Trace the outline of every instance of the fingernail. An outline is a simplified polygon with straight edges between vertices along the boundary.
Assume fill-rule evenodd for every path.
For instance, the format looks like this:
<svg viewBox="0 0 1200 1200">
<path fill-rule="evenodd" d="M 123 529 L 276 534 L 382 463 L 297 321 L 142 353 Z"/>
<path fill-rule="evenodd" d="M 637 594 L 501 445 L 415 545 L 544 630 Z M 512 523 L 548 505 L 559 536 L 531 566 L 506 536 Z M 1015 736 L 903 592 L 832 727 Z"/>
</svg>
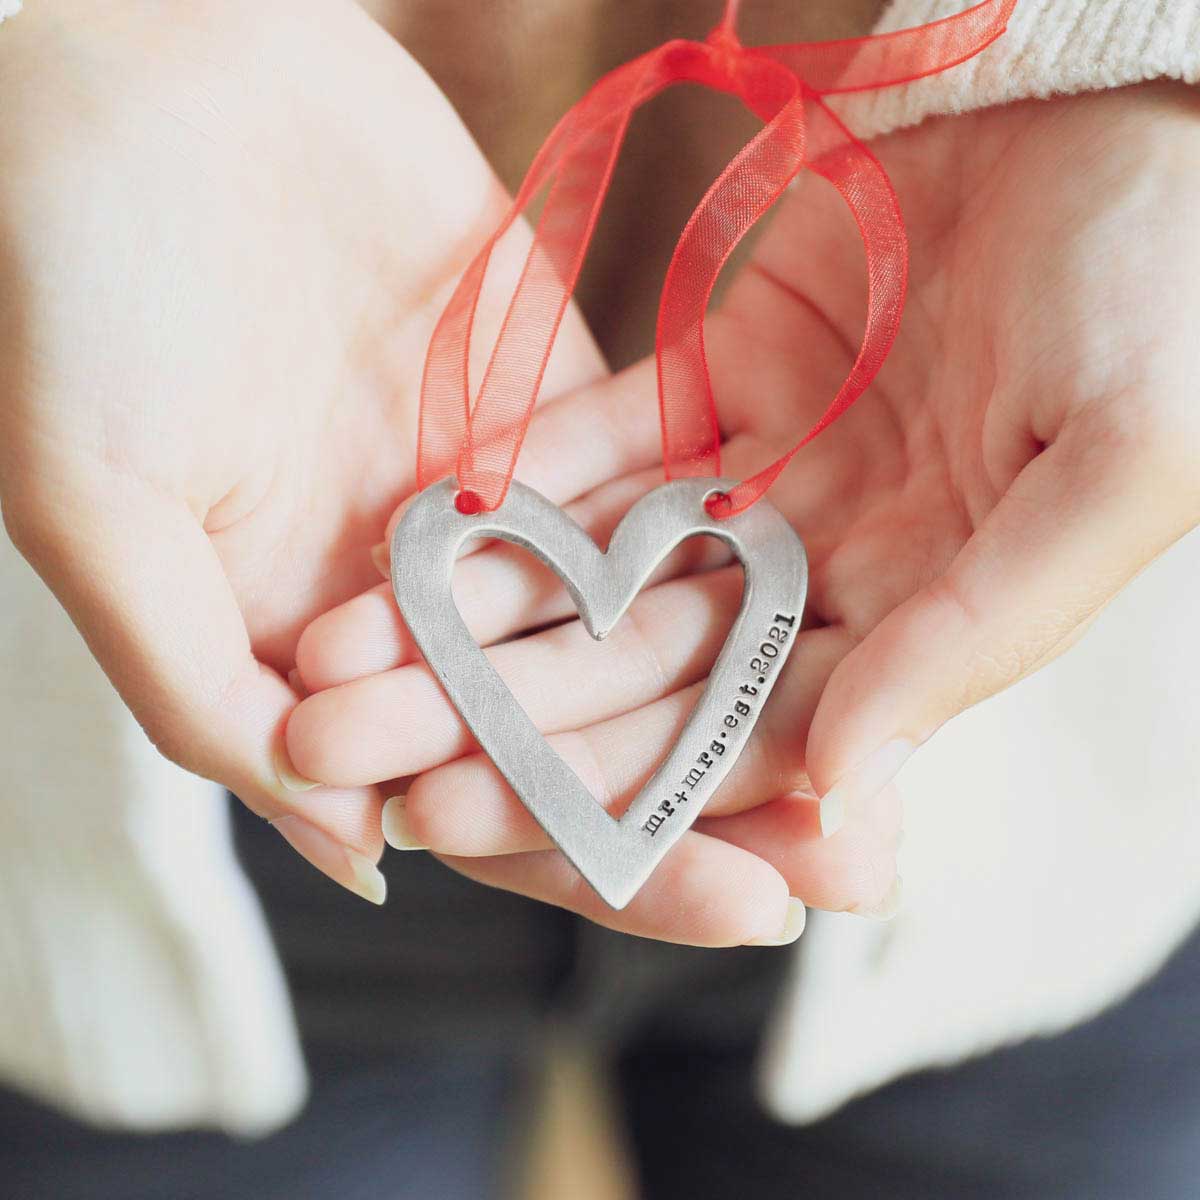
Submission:
<svg viewBox="0 0 1200 1200">
<path fill-rule="evenodd" d="M 838 831 L 851 813 L 880 792 L 896 775 L 915 749 L 914 744 L 905 739 L 895 739 L 882 746 L 845 774 L 821 799 L 819 812 L 822 837 L 829 838 Z"/>
<path fill-rule="evenodd" d="M 381 542 L 371 548 L 370 553 L 371 560 L 381 575 L 385 578 L 390 578 L 390 556 L 387 542 Z"/>
<path fill-rule="evenodd" d="M 428 849 L 413 836 L 409 827 L 404 796 L 393 796 L 385 803 L 382 814 L 382 825 L 384 837 L 388 845 L 398 850 L 421 850 Z"/>
<path fill-rule="evenodd" d="M 859 915 L 878 921 L 889 921 L 897 914 L 901 906 L 903 891 L 903 883 L 901 877 L 897 876 L 883 898 L 878 904 L 866 909 L 856 910 Z"/>
<path fill-rule="evenodd" d="M 324 874 L 352 892 L 377 905 L 382 905 L 386 898 L 386 880 L 375 864 L 366 856 L 343 845 L 318 827 L 296 815 L 285 815 L 271 823 L 298 854 Z"/>
<path fill-rule="evenodd" d="M 298 792 L 304 792 L 320 786 L 318 782 L 310 780 L 299 774 L 292 765 L 285 746 L 281 744 L 276 746 L 273 758 L 275 771 L 279 780 L 287 791 Z"/>
<path fill-rule="evenodd" d="M 804 904 L 796 897 L 789 897 L 784 925 L 778 936 L 752 939 L 744 945 L 762 947 L 787 945 L 796 941 L 804 931 L 806 920 L 806 910 Z"/>
</svg>

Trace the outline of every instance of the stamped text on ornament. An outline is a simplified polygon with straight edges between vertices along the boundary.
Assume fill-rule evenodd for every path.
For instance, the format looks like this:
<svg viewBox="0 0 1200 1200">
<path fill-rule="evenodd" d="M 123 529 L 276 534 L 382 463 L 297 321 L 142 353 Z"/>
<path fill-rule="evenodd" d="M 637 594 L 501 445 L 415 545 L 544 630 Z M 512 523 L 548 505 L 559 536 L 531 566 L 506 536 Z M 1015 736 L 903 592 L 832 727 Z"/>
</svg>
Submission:
<svg viewBox="0 0 1200 1200">
<path fill-rule="evenodd" d="M 604 553 L 563 511 L 533 490 L 515 482 L 498 510 L 467 515 L 455 508 L 456 481 L 448 478 L 420 493 L 394 531 L 391 550 L 392 581 L 397 603 L 426 662 L 479 744 L 548 835 L 609 905 L 623 908 L 700 813 L 741 754 L 794 643 L 808 583 L 804 547 L 786 519 L 765 499 L 735 517 L 717 521 L 703 508 L 706 498 L 733 486 L 729 480 L 689 478 L 669 482 L 646 495 L 627 512 Z M 450 583 L 462 544 L 474 538 L 498 538 L 523 547 L 553 569 L 566 586 L 590 635 L 599 640 L 608 634 L 664 558 L 687 538 L 708 534 L 724 541 L 742 564 L 745 576 L 741 607 L 698 702 L 670 752 L 619 819 L 610 816 L 547 743 L 472 638 L 454 604 Z"/>
<path fill-rule="evenodd" d="M 748 719 L 756 715 L 755 706 L 766 695 L 766 675 L 788 656 L 780 653 L 783 645 L 789 640 L 796 623 L 796 616 L 777 613 L 765 639 L 750 662 L 750 672 L 764 672 L 754 675 L 754 683 L 743 683 L 722 720 L 723 727 L 710 742 L 706 750 L 701 751 L 671 798 L 662 801 L 641 827 L 653 837 L 681 806 L 691 802 L 695 789 L 737 743 L 737 732 Z M 737 750 L 731 750 L 735 758 L 740 749 L 740 744 Z"/>
</svg>

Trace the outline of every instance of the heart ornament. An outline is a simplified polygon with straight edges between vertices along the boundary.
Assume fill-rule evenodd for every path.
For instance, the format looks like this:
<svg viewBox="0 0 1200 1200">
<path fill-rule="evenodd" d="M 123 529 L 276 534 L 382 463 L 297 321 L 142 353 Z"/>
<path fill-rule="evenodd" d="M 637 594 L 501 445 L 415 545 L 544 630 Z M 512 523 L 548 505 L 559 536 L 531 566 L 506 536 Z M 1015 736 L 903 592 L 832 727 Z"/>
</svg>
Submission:
<svg viewBox="0 0 1200 1200">
<path fill-rule="evenodd" d="M 395 530 L 391 545 L 391 581 L 398 606 L 431 671 L 481 747 L 548 835 L 610 907 L 625 907 L 673 845 L 695 821 L 744 748 L 798 634 L 807 587 L 807 561 L 802 542 L 780 512 L 764 499 L 731 519 L 715 520 L 703 506 L 707 497 L 732 488 L 732 480 L 687 477 L 657 487 L 630 507 L 603 552 L 579 525 L 539 493 L 514 481 L 499 508 L 467 516 L 456 509 L 457 480 L 448 478 L 420 492 Z M 741 607 L 700 697 L 671 750 L 619 819 L 610 816 L 545 740 L 473 639 L 453 601 L 451 581 L 460 548 L 471 538 L 498 538 L 523 547 L 555 571 L 567 588 L 591 637 L 602 640 L 620 619 L 661 561 L 687 538 L 707 534 L 725 541 L 744 568 Z"/>
</svg>

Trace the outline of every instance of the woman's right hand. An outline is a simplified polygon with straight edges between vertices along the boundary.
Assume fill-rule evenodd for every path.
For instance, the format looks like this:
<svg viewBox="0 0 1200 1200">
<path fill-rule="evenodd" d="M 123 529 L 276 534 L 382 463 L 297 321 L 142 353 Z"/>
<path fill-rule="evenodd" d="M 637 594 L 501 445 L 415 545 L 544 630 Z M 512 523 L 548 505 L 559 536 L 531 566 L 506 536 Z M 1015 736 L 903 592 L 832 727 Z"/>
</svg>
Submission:
<svg viewBox="0 0 1200 1200">
<path fill-rule="evenodd" d="M 0 28 L 0 499 L 10 535 L 66 607 L 115 685 L 161 751 L 189 769 L 225 784 L 330 876 L 372 899 L 381 900 L 379 795 L 373 787 L 302 789 L 280 754 L 284 724 L 298 697 L 285 680 L 300 631 L 317 615 L 362 590 L 375 578 L 368 553 L 398 499 L 412 489 L 417 394 L 425 344 L 450 287 L 507 199 L 445 98 L 412 59 L 350 1 L 206 0 L 170 5 L 64 0 L 32 7 Z M 604 370 L 582 323 L 569 315 L 545 393 L 586 384 Z"/>
</svg>

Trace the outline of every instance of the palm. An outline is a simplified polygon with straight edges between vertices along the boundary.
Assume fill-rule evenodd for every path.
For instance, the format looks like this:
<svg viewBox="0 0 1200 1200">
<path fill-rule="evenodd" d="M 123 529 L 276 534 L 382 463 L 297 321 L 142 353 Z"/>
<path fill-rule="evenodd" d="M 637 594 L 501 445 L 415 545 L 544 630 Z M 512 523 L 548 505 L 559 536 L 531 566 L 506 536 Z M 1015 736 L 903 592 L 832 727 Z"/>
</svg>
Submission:
<svg viewBox="0 0 1200 1200">
<path fill-rule="evenodd" d="M 26 221 L 13 242 L 31 247 L 31 262 L 19 264 L 29 293 L 29 322 L 9 369 L 22 374 L 5 414 L 5 444 L 24 469 L 37 468 L 45 492 L 119 469 L 187 504 L 201 518 L 238 599 L 256 654 L 279 669 L 292 665 L 295 638 L 308 619 L 365 586 L 372 572 L 366 549 L 378 539 L 389 511 L 412 484 L 416 404 L 423 353 L 433 322 L 470 249 L 503 208 L 503 193 L 445 100 L 413 62 L 351 4 L 333 2 L 299 11 L 280 4 L 241 18 L 230 5 L 150 38 L 135 23 L 110 22 L 95 60 L 46 65 L 62 74 L 60 89 L 41 79 L 44 96 L 12 159 L 33 169 L 11 172 L 7 209 Z M 548 391 L 591 378 L 599 360 L 575 321 Z M 104 118 L 77 131 L 90 150 L 54 145 L 53 130 L 89 108 Z M 41 346 L 55 347 L 51 370 L 34 375 Z M 79 223 L 79 196 L 92 197 L 93 227 Z M 40 503 L 44 496 L 11 496 L 11 508 Z M 198 40 L 211 54 L 183 53 Z"/>
<path fill-rule="evenodd" d="M 821 619 L 861 639 L 891 610 L 941 574 L 1024 468 L 1072 417 L 1090 407 L 1105 421 L 1151 369 L 1152 350 L 1172 315 L 1150 295 L 1152 277 L 1139 264 L 1155 254 L 1151 229 L 1138 240 L 1127 192 L 1114 185 L 1130 170 L 1129 156 L 1144 152 L 1145 112 L 1101 98 L 1017 106 L 939 122 L 887 140 L 877 148 L 901 195 L 911 242 L 910 292 L 902 332 L 886 367 L 860 405 L 804 452 L 771 493 L 804 534 L 812 562 L 811 606 Z M 729 450 L 734 472 L 769 460 L 815 418 L 846 369 L 862 329 L 862 264 L 849 218 L 819 180 L 810 176 L 787 205 L 733 290 L 711 334 L 717 391 L 734 435 Z M 1096 162 L 1086 171 L 1065 152 L 1083 142 Z"/>
</svg>

